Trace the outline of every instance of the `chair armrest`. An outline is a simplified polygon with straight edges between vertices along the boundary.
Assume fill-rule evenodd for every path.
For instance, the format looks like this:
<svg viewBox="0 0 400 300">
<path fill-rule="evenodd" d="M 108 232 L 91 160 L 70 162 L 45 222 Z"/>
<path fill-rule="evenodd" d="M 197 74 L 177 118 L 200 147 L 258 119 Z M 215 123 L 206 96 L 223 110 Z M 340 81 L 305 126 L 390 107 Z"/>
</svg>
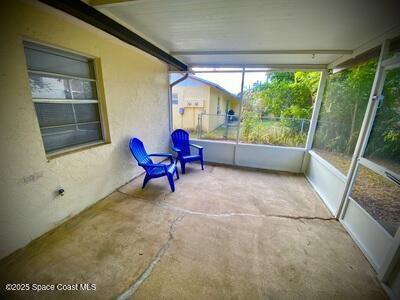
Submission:
<svg viewBox="0 0 400 300">
<path fill-rule="evenodd" d="M 180 149 L 173 146 L 173 147 L 170 148 L 173 150 L 173 151 L 178 153 L 178 154 L 182 151 Z"/>
<path fill-rule="evenodd" d="M 148 156 L 163 157 L 172 157 L 172 154 L 168 153 L 151 153 L 153 154 L 149 154 Z"/>
<path fill-rule="evenodd" d="M 192 143 L 190 143 L 190 147 L 191 146 L 198 149 L 203 149 L 203 147 Z"/>
<path fill-rule="evenodd" d="M 140 166 L 145 167 L 160 167 L 164 168 L 164 171 L 167 172 L 168 170 L 168 166 L 165 164 L 140 164 Z"/>
<path fill-rule="evenodd" d="M 171 163 L 173 163 L 173 161 L 172 154 L 168 153 L 152 153 L 154 154 L 150 154 L 147 156 L 160 157 L 167 157 L 169 158 Z"/>
<path fill-rule="evenodd" d="M 203 147 L 195 144 L 190 143 L 189 145 L 199 150 L 199 152 L 202 152 L 203 151 Z"/>
<path fill-rule="evenodd" d="M 140 166 L 145 167 L 163 167 L 167 165 L 163 164 L 139 164 Z"/>
</svg>

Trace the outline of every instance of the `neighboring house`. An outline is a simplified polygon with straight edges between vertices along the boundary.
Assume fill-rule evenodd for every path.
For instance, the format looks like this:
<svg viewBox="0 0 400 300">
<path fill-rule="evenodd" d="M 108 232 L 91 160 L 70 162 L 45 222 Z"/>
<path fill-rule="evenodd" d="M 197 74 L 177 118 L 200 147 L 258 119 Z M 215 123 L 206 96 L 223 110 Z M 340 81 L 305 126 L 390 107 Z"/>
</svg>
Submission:
<svg viewBox="0 0 400 300">
<path fill-rule="evenodd" d="M 196 130 L 198 125 L 199 119 L 201 119 L 202 131 L 206 132 L 214 130 L 224 124 L 226 115 L 228 111 L 232 110 L 237 117 L 240 107 L 240 98 L 216 84 L 189 74 L 187 79 L 174 86 L 172 90 L 172 95 L 173 125 L 174 129 L 181 128 L 188 130 Z M 172 78 L 173 82 L 180 77 Z"/>
</svg>

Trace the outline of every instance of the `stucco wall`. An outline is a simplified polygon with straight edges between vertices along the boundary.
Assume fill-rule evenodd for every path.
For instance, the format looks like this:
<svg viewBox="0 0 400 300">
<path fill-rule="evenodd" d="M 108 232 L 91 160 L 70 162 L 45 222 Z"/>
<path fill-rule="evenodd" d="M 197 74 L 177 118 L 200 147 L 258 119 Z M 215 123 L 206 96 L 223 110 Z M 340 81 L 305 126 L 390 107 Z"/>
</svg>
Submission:
<svg viewBox="0 0 400 300">
<path fill-rule="evenodd" d="M 210 108 L 208 113 L 213 115 L 209 117 L 208 126 L 207 131 L 211 131 L 217 128 L 225 122 L 226 106 L 229 101 L 228 110 L 233 107 L 237 115 L 239 113 L 238 104 L 239 106 L 239 101 L 233 97 L 226 94 L 215 88 L 211 88 L 210 95 L 210 102 L 209 106 Z M 217 115 L 217 110 L 218 96 L 220 99 L 220 115 Z"/>
<path fill-rule="evenodd" d="M 0 5 L 0 20 L 1 24 L 0 41 L 0 139 L 0 258 L 21 247 L 110 193 L 115 189 L 141 172 L 129 153 L 128 142 L 131 136 L 137 136 L 143 139 L 149 151 L 166 151 L 169 142 L 168 125 L 168 87 L 167 66 L 153 57 L 105 33 L 66 14 L 35 1 L 2 1 Z M 111 143 L 80 151 L 49 160 L 46 158 L 34 107 L 32 102 L 22 42 L 24 38 L 57 46 L 100 58 L 101 64 Z M 58 185 L 63 185 L 66 191 L 65 196 L 55 196 L 55 191 Z"/>
<path fill-rule="evenodd" d="M 240 111 L 240 102 L 238 100 L 234 100 L 230 102 L 230 109 L 233 109 L 235 113 L 235 114 L 238 118 Z"/>
<path fill-rule="evenodd" d="M 179 86 L 174 86 L 172 92 L 178 94 L 178 104 L 173 106 L 172 110 L 173 112 L 173 128 L 175 129 L 180 128 L 188 130 L 193 130 L 196 128 L 198 120 L 198 116 L 203 110 L 208 111 L 209 99 L 210 87 L 206 85 L 202 85 L 194 87 L 186 86 L 181 86 L 177 85 Z M 203 101 L 203 107 L 185 107 L 185 100 L 196 100 Z M 184 107 L 184 115 L 179 114 L 179 108 Z M 205 122 L 202 123 L 205 124 Z"/>
<path fill-rule="evenodd" d="M 240 106 L 238 99 L 214 87 L 198 82 L 197 86 L 186 85 L 184 80 L 182 83 L 173 87 L 172 93 L 178 95 L 178 104 L 174 104 L 172 108 L 173 118 L 173 128 L 176 129 L 181 128 L 187 130 L 196 130 L 198 122 L 198 115 L 203 112 L 206 114 L 202 116 L 202 132 L 209 132 L 214 130 L 220 126 L 225 122 L 225 118 L 227 103 L 229 101 L 228 110 L 232 108 L 238 116 L 239 112 Z M 204 105 L 201 107 L 189 107 L 185 105 L 188 100 L 192 102 L 196 100 L 203 101 Z M 218 97 L 220 100 L 220 114 L 217 116 L 217 111 Z M 179 110 L 180 108 L 184 108 L 184 113 L 180 115 Z"/>
</svg>

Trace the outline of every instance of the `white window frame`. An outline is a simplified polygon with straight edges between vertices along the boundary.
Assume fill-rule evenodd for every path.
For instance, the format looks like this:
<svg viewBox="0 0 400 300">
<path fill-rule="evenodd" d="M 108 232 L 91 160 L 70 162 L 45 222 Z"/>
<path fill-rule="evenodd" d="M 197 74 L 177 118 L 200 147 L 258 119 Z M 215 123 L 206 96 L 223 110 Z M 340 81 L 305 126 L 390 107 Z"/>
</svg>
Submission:
<svg viewBox="0 0 400 300">
<path fill-rule="evenodd" d="M 44 150 L 46 157 L 50 159 L 65 154 L 79 150 L 83 150 L 94 146 L 106 144 L 110 142 L 105 125 L 107 123 L 105 119 L 105 114 L 101 99 L 102 92 L 101 89 L 102 84 L 99 77 L 99 67 L 97 59 L 91 56 L 78 53 L 51 45 L 45 44 L 30 40 L 24 40 L 24 49 L 29 48 L 50 53 L 60 56 L 61 54 L 59 51 L 63 52 L 63 55 L 72 59 L 78 60 L 77 56 L 83 58 L 93 70 L 93 78 L 89 78 L 51 72 L 34 70 L 30 70 L 27 65 L 27 70 L 28 74 L 33 74 L 58 78 L 67 79 L 71 94 L 71 99 L 32 98 L 33 104 L 39 103 L 70 104 L 89 104 L 94 103 L 98 104 L 99 120 L 100 121 L 84 122 L 42 127 L 39 129 L 48 128 L 53 128 L 65 126 L 95 124 L 100 124 L 102 139 L 90 142 L 64 147 L 64 148 L 52 151 L 46 151 L 43 140 L 43 132 L 41 135 Z M 92 82 L 96 83 L 95 84 L 96 99 L 74 99 L 73 90 L 71 86 L 71 81 L 72 79 Z M 36 108 L 35 111 L 37 118 Z"/>
</svg>

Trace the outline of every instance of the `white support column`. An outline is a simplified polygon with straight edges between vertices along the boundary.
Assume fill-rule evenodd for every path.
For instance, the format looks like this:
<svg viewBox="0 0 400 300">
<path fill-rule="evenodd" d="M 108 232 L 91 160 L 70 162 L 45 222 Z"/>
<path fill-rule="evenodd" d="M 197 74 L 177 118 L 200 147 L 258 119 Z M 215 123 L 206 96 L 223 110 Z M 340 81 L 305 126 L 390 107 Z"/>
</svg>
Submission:
<svg viewBox="0 0 400 300">
<path fill-rule="evenodd" d="M 317 92 L 316 98 L 312 115 L 310 122 L 310 124 L 306 143 L 305 148 L 307 151 L 311 149 L 315 133 L 319 115 L 321 105 L 326 83 L 328 73 L 327 70 L 325 70 L 321 72 L 321 74 Z"/>
<path fill-rule="evenodd" d="M 173 119 L 172 100 L 172 88 L 169 83 L 169 73 L 167 73 L 168 79 L 168 103 L 169 123 L 169 133 L 171 134 L 173 130 Z"/>
<path fill-rule="evenodd" d="M 323 70 L 321 73 L 318 88 L 316 97 L 313 110 L 312 116 L 310 120 L 309 131 L 308 129 L 307 139 L 305 147 L 305 152 L 303 157 L 302 166 L 301 168 L 302 172 L 305 172 L 309 160 L 308 159 L 308 152 L 312 147 L 314 137 L 318 120 L 320 109 L 325 88 L 328 74 L 328 70 Z"/>
<path fill-rule="evenodd" d="M 362 155 L 366 145 L 370 130 L 371 130 L 375 115 L 377 106 L 377 97 L 380 90 L 382 86 L 383 70 L 382 62 L 387 56 L 389 49 L 389 40 L 385 40 L 382 45 L 374 80 L 371 91 L 368 104 L 360 131 L 347 176 L 346 182 L 343 194 L 336 218 L 340 218 L 343 219 L 346 208 L 348 203 L 348 199 L 351 192 L 352 186 L 354 182 L 357 169 L 357 163 L 360 156 Z"/>
<path fill-rule="evenodd" d="M 243 94 L 244 84 L 245 72 L 245 68 L 242 68 L 242 74 L 240 100 L 240 104 L 238 120 L 238 125 L 236 138 L 236 142 L 234 147 L 233 160 L 233 165 L 236 165 L 236 160 L 237 148 L 239 143 L 240 133 L 241 122 L 243 105 Z"/>
</svg>

